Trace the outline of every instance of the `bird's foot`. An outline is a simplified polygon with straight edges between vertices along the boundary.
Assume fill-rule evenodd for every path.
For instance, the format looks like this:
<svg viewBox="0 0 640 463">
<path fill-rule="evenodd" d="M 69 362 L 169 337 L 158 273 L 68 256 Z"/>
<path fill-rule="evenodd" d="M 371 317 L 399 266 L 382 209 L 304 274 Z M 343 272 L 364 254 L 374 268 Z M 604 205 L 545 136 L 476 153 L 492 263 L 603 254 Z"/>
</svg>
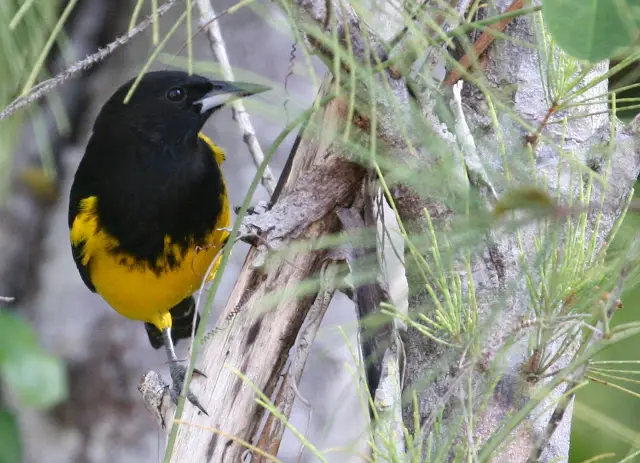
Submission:
<svg viewBox="0 0 640 463">
<path fill-rule="evenodd" d="M 246 214 L 249 215 L 257 215 L 262 214 L 271 209 L 274 204 L 270 201 L 260 201 L 254 206 L 248 206 Z M 236 214 L 239 214 L 241 207 L 236 205 L 233 209 Z"/>
<path fill-rule="evenodd" d="M 186 374 L 186 367 L 178 363 L 170 363 L 170 372 L 173 383 L 170 392 L 173 402 L 177 405 L 179 396 L 183 386 Z M 208 414 L 195 395 L 189 390 L 187 390 L 186 396 L 189 401 L 203 413 L 208 416 Z M 194 376 L 201 376 L 205 378 L 207 376 L 201 371 L 194 368 L 193 373 Z"/>
<path fill-rule="evenodd" d="M 235 242 L 242 241 L 256 248 L 268 246 L 269 247 L 264 235 L 275 229 L 275 225 L 268 223 L 264 223 L 267 212 L 271 210 L 273 203 L 270 202 L 260 201 L 256 206 L 248 208 L 247 212 L 239 229 Z M 238 214 L 240 208 L 234 208 Z"/>
</svg>

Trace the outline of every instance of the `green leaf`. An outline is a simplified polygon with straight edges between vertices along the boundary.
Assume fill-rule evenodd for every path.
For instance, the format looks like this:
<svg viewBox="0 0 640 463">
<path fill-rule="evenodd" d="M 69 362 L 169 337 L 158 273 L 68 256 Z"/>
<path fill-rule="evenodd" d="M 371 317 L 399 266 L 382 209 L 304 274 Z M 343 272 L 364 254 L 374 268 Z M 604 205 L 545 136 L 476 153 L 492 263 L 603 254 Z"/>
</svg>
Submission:
<svg viewBox="0 0 640 463">
<path fill-rule="evenodd" d="M 0 410 L 0 463 L 22 463 L 22 452 L 19 427 L 14 415 L 5 410 Z"/>
<path fill-rule="evenodd" d="M 544 21 L 555 42 L 568 54 L 576 58 L 596 62 L 612 57 L 625 48 L 629 46 L 638 35 L 640 13 L 640 0 L 543 0 L 543 9 Z"/>
<path fill-rule="evenodd" d="M 6 359 L 0 366 L 0 371 L 7 384 L 19 397 L 23 404 L 36 408 L 48 408 L 58 403 L 66 397 L 66 374 L 63 362 L 59 359 L 41 350 L 26 350 L 19 354 Z"/>
<path fill-rule="evenodd" d="M 66 398 L 66 371 L 61 360 L 49 354 L 39 346 L 36 336 L 31 327 L 27 322 L 18 316 L 6 311 L 0 311 L 0 377 L 25 405 L 37 408 L 47 408 Z"/>
<path fill-rule="evenodd" d="M 0 364 L 4 359 L 19 355 L 22 351 L 39 350 L 37 339 L 30 325 L 23 319 L 5 310 L 0 310 Z"/>
</svg>

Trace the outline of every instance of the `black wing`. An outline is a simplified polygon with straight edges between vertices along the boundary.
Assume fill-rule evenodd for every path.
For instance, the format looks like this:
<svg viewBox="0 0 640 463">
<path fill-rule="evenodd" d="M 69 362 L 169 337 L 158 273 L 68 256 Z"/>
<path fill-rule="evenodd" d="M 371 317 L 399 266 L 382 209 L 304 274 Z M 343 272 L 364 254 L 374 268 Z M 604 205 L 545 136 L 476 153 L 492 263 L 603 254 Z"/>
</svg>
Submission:
<svg viewBox="0 0 640 463">
<path fill-rule="evenodd" d="M 69 203 L 68 224 L 70 232 L 73 226 L 74 221 L 79 211 L 80 201 L 85 198 L 91 196 L 91 194 L 86 186 L 82 182 L 81 170 L 84 168 L 82 160 L 76 175 L 71 190 Z M 85 284 L 92 292 L 96 292 L 95 286 L 92 283 L 88 267 L 82 264 L 82 251 L 86 241 L 82 241 L 75 244 L 71 243 L 72 251 L 72 255 L 78 270 L 82 279 Z"/>
<path fill-rule="evenodd" d="M 83 265 L 82 260 L 82 248 L 84 245 L 84 241 L 76 245 L 72 245 L 72 254 L 77 267 L 81 277 L 86 286 L 93 292 L 95 293 L 96 291 L 95 287 L 92 282 L 90 276 L 87 266 Z"/>
</svg>

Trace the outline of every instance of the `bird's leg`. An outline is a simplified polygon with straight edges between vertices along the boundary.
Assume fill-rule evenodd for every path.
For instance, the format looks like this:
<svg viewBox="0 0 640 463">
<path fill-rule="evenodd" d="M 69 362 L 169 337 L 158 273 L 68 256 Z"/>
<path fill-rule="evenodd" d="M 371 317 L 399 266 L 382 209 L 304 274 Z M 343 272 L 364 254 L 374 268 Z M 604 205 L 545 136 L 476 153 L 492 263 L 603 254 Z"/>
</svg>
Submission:
<svg viewBox="0 0 640 463">
<path fill-rule="evenodd" d="M 164 344 L 169 363 L 170 373 L 172 379 L 171 398 L 177 406 L 179 396 L 185 379 L 186 371 L 186 367 L 178 362 L 170 332 L 170 328 L 166 328 L 162 332 Z M 189 389 L 186 395 L 188 400 L 208 417 L 208 414 L 194 394 Z M 203 373 L 198 370 L 194 369 L 194 372 L 206 377 Z"/>
</svg>

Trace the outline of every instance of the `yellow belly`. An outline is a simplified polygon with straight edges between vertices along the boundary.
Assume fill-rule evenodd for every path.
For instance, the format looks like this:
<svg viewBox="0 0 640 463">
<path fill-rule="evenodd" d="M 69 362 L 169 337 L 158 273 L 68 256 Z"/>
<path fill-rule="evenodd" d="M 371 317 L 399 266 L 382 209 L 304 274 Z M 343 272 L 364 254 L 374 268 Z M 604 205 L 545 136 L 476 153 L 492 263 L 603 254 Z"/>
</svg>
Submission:
<svg viewBox="0 0 640 463">
<path fill-rule="evenodd" d="M 109 304 L 116 311 L 127 318 L 149 322 L 161 330 L 171 327 L 172 322 L 169 310 L 174 306 L 199 288 L 210 266 L 209 280 L 214 277 L 221 257 L 219 253 L 229 234 L 228 228 L 231 222 L 229 203 L 225 193 L 222 199 L 222 207 L 215 227 L 201 246 L 194 244 L 183 252 L 178 252 L 178 246 L 172 243 L 169 237 L 165 237 L 164 254 L 157 259 L 153 269 L 147 264 L 137 264 L 130 255 L 114 253 L 120 243 L 98 226 L 97 209 L 97 198 L 92 196 L 81 201 L 80 212 L 75 218 L 71 231 L 71 240 L 74 245 L 82 243 L 82 264 L 88 267 L 91 281 L 97 291 Z M 182 257 L 177 259 L 178 265 L 171 267 L 167 261 L 167 254 Z"/>
<path fill-rule="evenodd" d="M 183 299 L 199 289 L 210 265 L 209 279 L 214 276 L 220 261 L 219 250 L 228 231 L 217 231 L 210 237 L 211 246 L 204 249 L 193 248 L 186 252 L 179 267 L 158 274 L 147 267 L 125 266 L 121 265 L 123 257 L 104 252 L 95 253 L 89 263 L 91 279 L 97 291 L 113 309 L 127 318 L 150 322 L 162 329 L 171 326 L 171 318 L 167 316 L 169 310 Z M 211 265 L 215 258 L 215 263 Z"/>
</svg>

